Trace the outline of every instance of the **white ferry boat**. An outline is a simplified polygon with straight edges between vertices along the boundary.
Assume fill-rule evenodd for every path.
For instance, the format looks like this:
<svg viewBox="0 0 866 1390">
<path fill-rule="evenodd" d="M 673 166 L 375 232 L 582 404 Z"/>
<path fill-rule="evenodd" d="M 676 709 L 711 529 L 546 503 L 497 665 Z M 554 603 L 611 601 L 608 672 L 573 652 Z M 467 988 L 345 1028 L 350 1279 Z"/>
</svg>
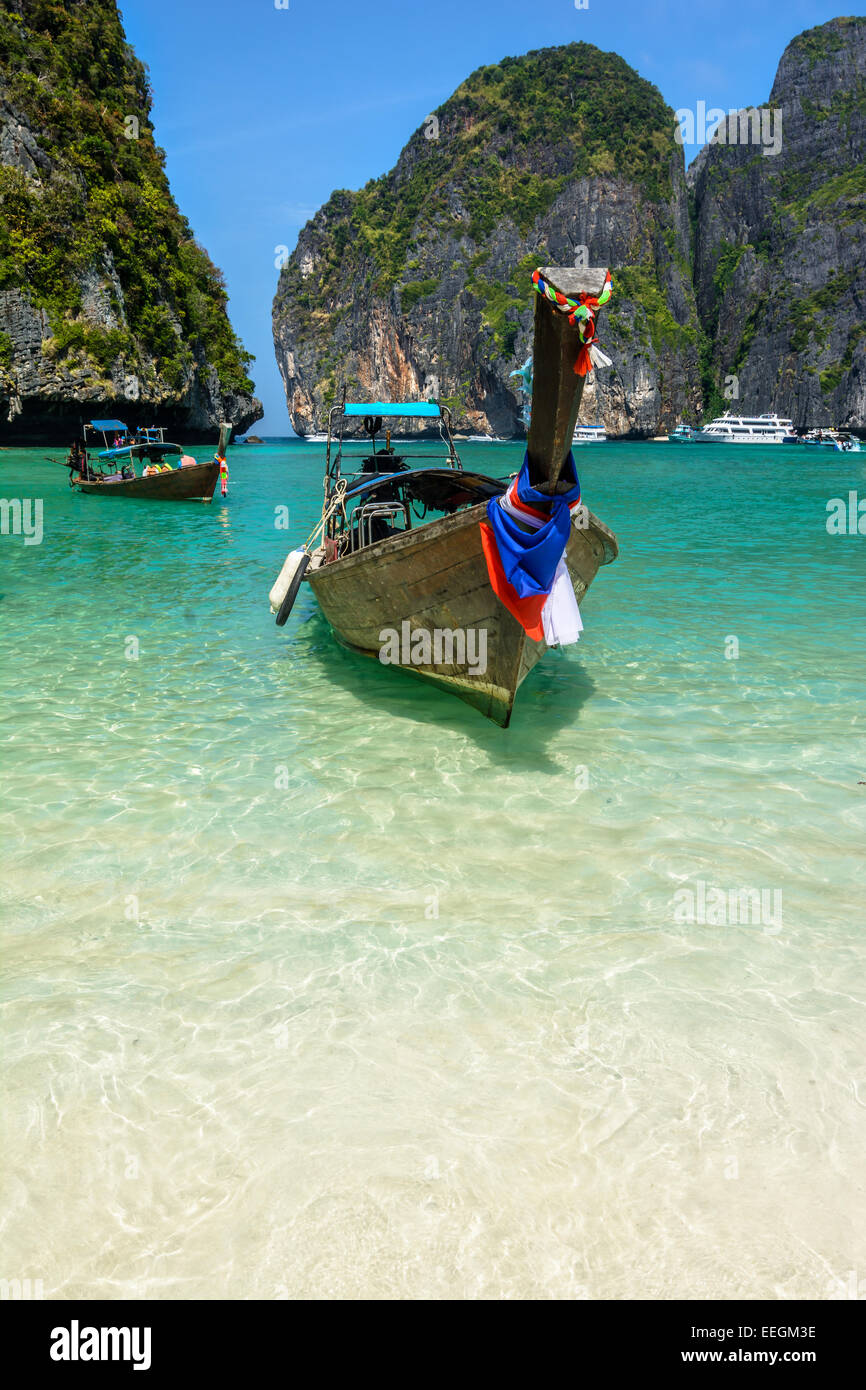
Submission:
<svg viewBox="0 0 866 1390">
<path fill-rule="evenodd" d="M 693 432 L 692 439 L 697 442 L 739 444 L 778 444 L 799 442 L 794 430 L 792 421 L 773 414 L 765 414 L 755 417 L 739 417 L 726 413 L 706 426 Z"/>
<path fill-rule="evenodd" d="M 590 426 L 577 424 L 573 436 L 573 444 L 577 445 L 583 444 L 607 442 L 607 436 L 603 427 L 599 426 Z"/>
</svg>

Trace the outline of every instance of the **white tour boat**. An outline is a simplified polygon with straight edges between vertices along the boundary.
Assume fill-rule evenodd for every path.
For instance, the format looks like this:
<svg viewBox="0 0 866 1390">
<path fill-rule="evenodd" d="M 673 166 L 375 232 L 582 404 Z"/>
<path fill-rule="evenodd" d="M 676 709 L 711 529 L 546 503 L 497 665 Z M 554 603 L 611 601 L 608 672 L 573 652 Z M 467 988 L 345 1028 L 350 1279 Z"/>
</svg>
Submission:
<svg viewBox="0 0 866 1390">
<path fill-rule="evenodd" d="M 590 426 L 577 424 L 573 436 L 573 444 L 578 445 L 583 444 L 607 442 L 607 436 L 603 427 L 599 426 Z"/>
<path fill-rule="evenodd" d="M 706 426 L 693 432 L 692 438 L 696 442 L 763 445 L 767 444 L 798 443 L 792 421 L 773 414 L 765 414 L 755 417 L 734 416 L 726 412 Z"/>
</svg>

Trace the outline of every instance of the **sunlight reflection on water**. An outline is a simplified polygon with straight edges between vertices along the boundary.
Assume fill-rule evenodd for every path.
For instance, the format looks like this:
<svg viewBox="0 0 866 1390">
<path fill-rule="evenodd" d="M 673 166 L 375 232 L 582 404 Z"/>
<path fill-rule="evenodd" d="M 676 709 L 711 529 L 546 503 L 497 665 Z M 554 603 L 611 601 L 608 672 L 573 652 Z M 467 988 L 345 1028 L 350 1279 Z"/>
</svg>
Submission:
<svg viewBox="0 0 866 1390">
<path fill-rule="evenodd" d="M 339 649 L 305 591 L 286 630 L 275 629 L 266 596 L 286 552 L 315 524 L 321 501 L 321 451 L 296 445 L 232 450 L 228 501 L 163 507 L 74 496 L 36 450 L 3 453 L 3 494 L 44 497 L 45 541 L 36 548 L 4 535 L 3 781 L 6 1264 L 59 1297 L 831 1297 L 865 1255 L 849 1215 L 863 1152 L 862 861 L 864 810 L 862 603 L 866 539 L 827 536 L 825 501 L 863 483 L 863 464 L 775 450 L 769 460 L 646 444 L 583 450 L 578 460 L 588 504 L 617 532 L 622 555 L 593 585 L 579 649 L 551 655 L 523 686 L 508 733 L 447 696 Z M 779 890 L 782 923 L 678 916 L 677 894 Z M 466 462 L 504 474 L 519 465 L 518 446 L 467 446 Z M 289 505 L 290 531 L 274 526 L 278 506 Z"/>
</svg>

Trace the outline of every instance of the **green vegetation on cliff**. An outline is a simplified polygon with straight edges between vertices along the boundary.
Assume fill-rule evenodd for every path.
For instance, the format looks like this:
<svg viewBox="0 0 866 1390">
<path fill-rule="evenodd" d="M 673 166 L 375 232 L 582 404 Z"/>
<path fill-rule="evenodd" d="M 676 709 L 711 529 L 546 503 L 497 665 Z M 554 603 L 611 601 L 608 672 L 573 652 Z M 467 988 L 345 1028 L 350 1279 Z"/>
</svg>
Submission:
<svg viewBox="0 0 866 1390">
<path fill-rule="evenodd" d="M 788 51 L 795 56 L 805 58 L 811 68 L 819 62 L 825 61 L 844 48 L 847 37 L 847 31 L 852 27 L 866 25 L 866 21 L 862 16 L 838 17 L 827 23 L 802 32 L 791 41 Z"/>
<path fill-rule="evenodd" d="M 771 94 L 771 105 L 785 115 L 785 138 L 776 158 L 736 145 L 709 145 L 694 176 L 695 234 L 694 277 L 707 345 L 702 358 L 705 398 L 724 374 L 737 375 L 744 395 L 740 406 L 752 411 L 773 407 L 800 425 L 863 420 L 862 368 L 864 272 L 862 245 L 866 205 L 866 172 L 862 156 L 866 126 L 866 82 L 863 75 L 866 52 L 866 19 L 833 19 L 792 39 L 781 59 Z"/>
<path fill-rule="evenodd" d="M 699 349 L 702 335 L 696 323 L 680 324 L 674 316 L 652 267 L 643 264 L 619 268 L 615 277 L 615 291 L 624 299 L 632 301 L 636 307 L 635 331 L 640 341 L 650 341 L 657 356 L 661 356 L 665 346 L 680 347 L 688 343 Z"/>
<path fill-rule="evenodd" d="M 47 310 L 52 332 L 50 351 L 57 359 L 84 357 L 106 371 L 121 358 L 126 372 L 145 371 L 144 359 L 155 359 L 158 375 L 170 389 L 179 389 L 196 351 L 216 368 L 223 391 L 252 392 L 247 367 L 252 359 L 237 340 L 227 316 L 225 282 L 174 203 L 164 169 L 164 158 L 149 127 L 150 93 L 145 69 L 126 42 L 114 0 L 0 0 L 0 72 L 3 76 L 3 94 L 13 117 L 26 122 L 51 166 L 38 169 L 38 177 L 10 162 L 0 168 L 0 290 L 23 287 L 36 305 Z M 120 327 L 99 327 L 82 314 L 82 283 L 93 277 L 107 285 L 113 315 Z M 112 261 L 117 277 L 107 274 Z"/>
<path fill-rule="evenodd" d="M 530 272 L 542 264 L 580 264 L 584 255 L 613 269 L 615 297 L 603 317 L 602 337 L 618 364 L 607 382 L 622 431 L 652 432 L 698 406 L 701 333 L 691 285 L 683 158 L 674 117 L 657 90 L 618 56 L 582 42 L 535 51 L 478 69 L 410 136 L 393 169 L 355 193 L 338 189 L 306 226 L 280 276 L 273 312 L 275 345 L 295 428 L 320 428 L 335 388 L 358 380 L 366 392 L 432 391 L 452 404 L 460 426 L 506 434 L 520 429 L 520 401 L 511 372 L 531 349 L 534 302 Z"/>
<path fill-rule="evenodd" d="M 617 176 L 635 185 L 650 199 L 661 202 L 672 197 L 672 160 L 682 158 L 674 138 L 673 117 L 656 88 L 639 77 L 618 55 L 601 51 L 583 42 L 514 57 L 475 71 L 435 113 L 424 129 L 413 136 L 394 171 L 370 182 L 358 193 L 338 192 L 329 203 L 325 254 L 317 265 L 314 285 L 291 261 L 283 273 L 294 307 L 308 313 L 300 334 L 316 332 L 314 309 L 324 300 L 339 300 L 344 252 L 365 262 L 368 288 L 380 297 L 398 288 L 404 312 L 430 290 L 413 276 L 407 264 L 413 242 L 454 229 L 457 218 L 470 241 L 480 244 L 509 219 L 524 237 L 567 185 L 582 177 Z M 497 337 L 503 342 L 501 303 L 490 307 Z M 481 293 L 487 302 L 506 288 L 481 282 Z"/>
</svg>

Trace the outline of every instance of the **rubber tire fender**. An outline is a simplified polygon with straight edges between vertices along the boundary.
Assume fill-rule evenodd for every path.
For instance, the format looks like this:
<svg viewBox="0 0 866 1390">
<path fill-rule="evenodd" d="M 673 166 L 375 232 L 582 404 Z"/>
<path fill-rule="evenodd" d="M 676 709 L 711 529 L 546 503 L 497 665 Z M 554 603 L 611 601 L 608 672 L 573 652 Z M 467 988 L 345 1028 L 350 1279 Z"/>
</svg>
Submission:
<svg viewBox="0 0 866 1390">
<path fill-rule="evenodd" d="M 300 561 L 284 598 L 275 619 L 277 626 L 284 626 L 291 612 L 303 578 L 311 559 L 310 554 L 305 554 Z"/>
</svg>

